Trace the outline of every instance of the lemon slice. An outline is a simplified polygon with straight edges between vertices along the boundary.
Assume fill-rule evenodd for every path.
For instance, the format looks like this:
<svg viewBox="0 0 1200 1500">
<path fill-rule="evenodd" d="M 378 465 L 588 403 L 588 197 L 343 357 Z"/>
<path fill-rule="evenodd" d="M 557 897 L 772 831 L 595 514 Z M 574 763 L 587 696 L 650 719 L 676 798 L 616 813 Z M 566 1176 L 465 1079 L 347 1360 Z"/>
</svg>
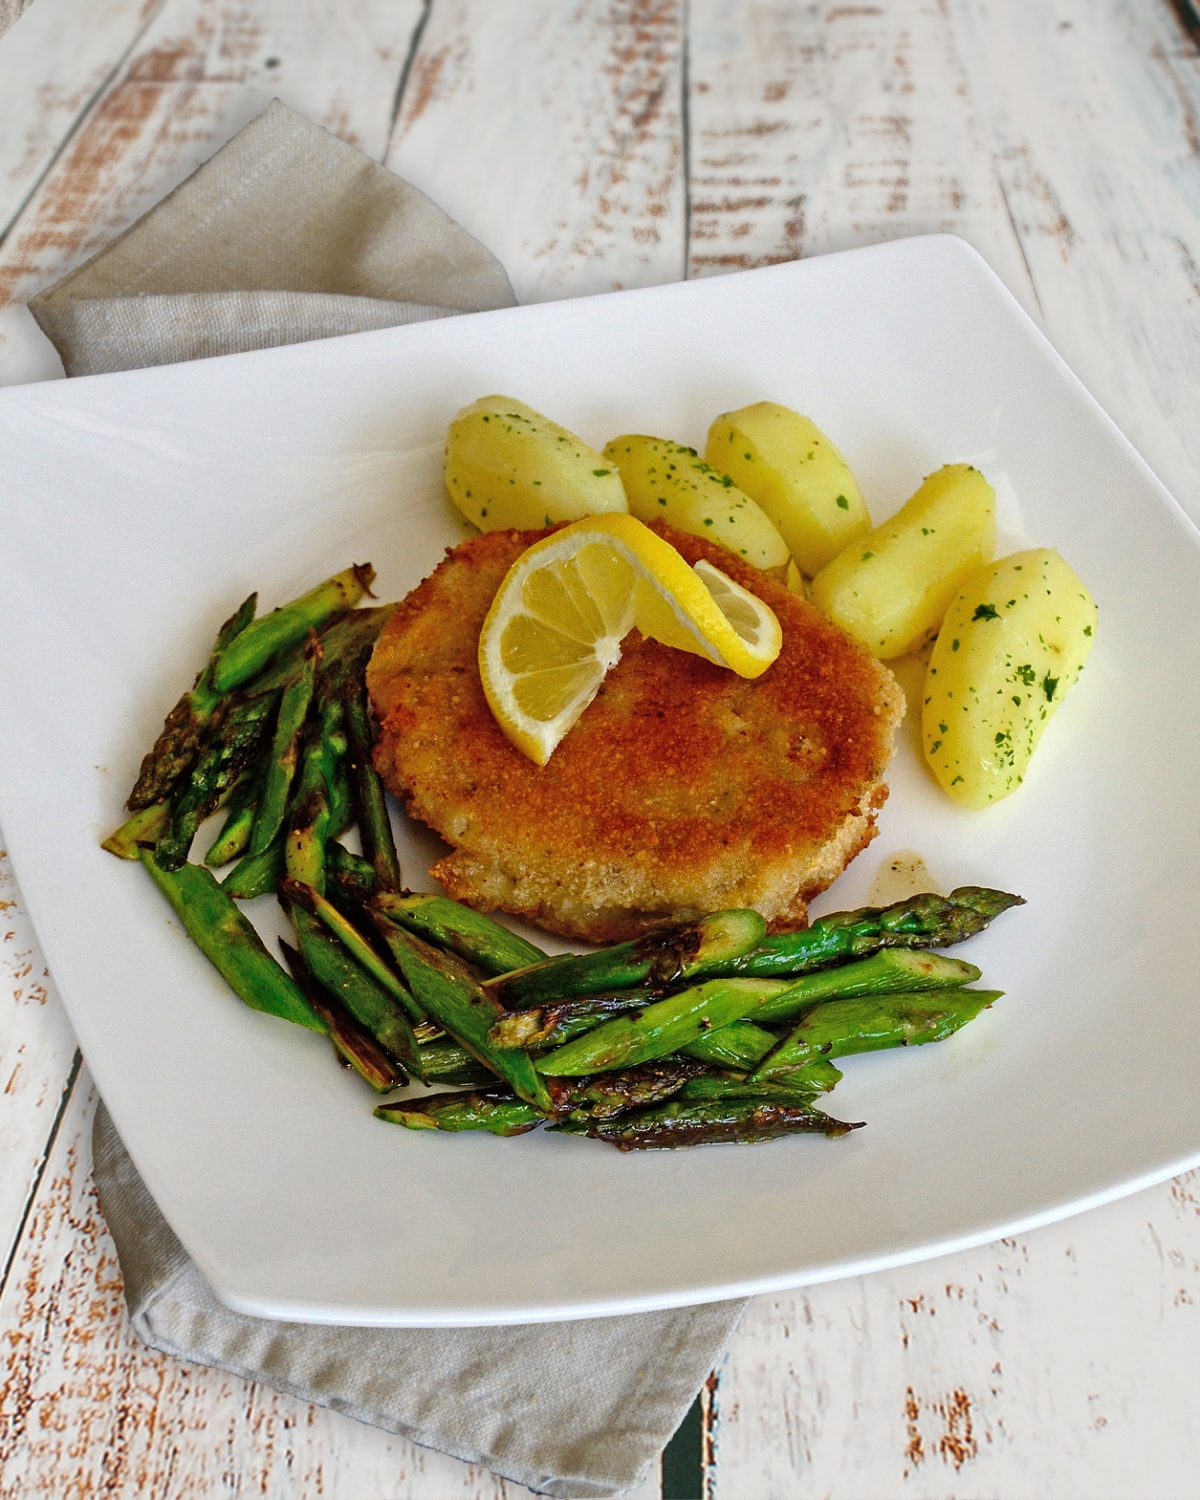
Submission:
<svg viewBox="0 0 1200 1500">
<path fill-rule="evenodd" d="M 542 766 L 593 699 L 607 673 L 619 661 L 623 639 L 632 626 L 661 643 L 697 654 L 746 678 L 758 677 L 778 656 L 782 638 L 778 620 L 767 605 L 703 559 L 692 569 L 673 547 L 632 516 L 612 512 L 578 521 L 533 544 L 515 561 L 496 594 L 481 632 L 478 658 L 483 687 L 494 716 L 514 746 Z"/>
</svg>

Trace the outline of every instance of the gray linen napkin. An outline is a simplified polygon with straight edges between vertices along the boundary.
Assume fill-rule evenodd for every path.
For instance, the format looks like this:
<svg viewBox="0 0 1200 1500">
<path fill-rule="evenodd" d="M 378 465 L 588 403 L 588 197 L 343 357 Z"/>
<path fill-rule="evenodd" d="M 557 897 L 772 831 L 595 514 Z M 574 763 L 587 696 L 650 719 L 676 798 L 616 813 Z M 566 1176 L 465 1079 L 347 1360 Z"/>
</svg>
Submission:
<svg viewBox="0 0 1200 1500">
<path fill-rule="evenodd" d="M 102 252 L 29 301 L 30 310 L 60 352 L 68 375 L 93 374 L 250 350 L 511 305 L 516 302 L 507 275 L 494 257 L 418 190 L 276 100 L 196 172 Z"/>
<path fill-rule="evenodd" d="M 0 35 L 1 37 L 29 6 L 32 0 L 0 0 Z"/>
<path fill-rule="evenodd" d="M 102 1104 L 94 1131 L 94 1174 L 120 1259 L 131 1323 L 144 1342 L 171 1355 L 234 1372 L 498 1472 L 534 1489 L 577 1500 L 611 1494 L 637 1483 L 680 1422 L 740 1317 L 743 1303 L 730 1303 L 617 1318 L 506 1328 L 397 1330 L 323 1327 L 249 1318 L 221 1306 L 154 1205 Z M 276 102 L 111 247 L 34 299 L 30 306 L 73 374 L 129 368 L 297 341 L 513 303 L 512 288 L 497 261 L 418 191 Z"/>
</svg>

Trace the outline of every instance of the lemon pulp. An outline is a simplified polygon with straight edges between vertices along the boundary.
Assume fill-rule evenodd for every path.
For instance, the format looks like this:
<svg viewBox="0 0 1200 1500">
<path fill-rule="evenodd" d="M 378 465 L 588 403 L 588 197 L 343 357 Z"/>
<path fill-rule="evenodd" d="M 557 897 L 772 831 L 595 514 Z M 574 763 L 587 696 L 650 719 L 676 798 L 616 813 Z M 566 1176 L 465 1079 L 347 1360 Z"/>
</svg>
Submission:
<svg viewBox="0 0 1200 1500">
<path fill-rule="evenodd" d="M 544 764 L 593 699 L 607 673 L 620 660 L 622 640 L 632 627 L 661 643 L 699 655 L 748 679 L 760 675 L 778 655 L 782 638 L 777 618 L 765 603 L 703 559 L 692 568 L 672 546 L 631 516 L 614 513 L 583 519 L 535 543 L 516 560 L 498 590 L 481 632 L 478 655 L 481 679 L 491 710 L 508 738 L 537 764 Z"/>
</svg>

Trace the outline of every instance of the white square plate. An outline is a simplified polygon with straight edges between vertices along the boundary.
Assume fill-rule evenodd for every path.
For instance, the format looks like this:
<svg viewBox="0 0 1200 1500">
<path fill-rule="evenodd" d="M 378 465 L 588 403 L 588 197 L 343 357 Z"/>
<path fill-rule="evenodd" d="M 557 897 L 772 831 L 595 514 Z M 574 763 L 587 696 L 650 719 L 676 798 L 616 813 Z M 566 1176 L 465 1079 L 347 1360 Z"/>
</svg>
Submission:
<svg viewBox="0 0 1200 1500">
<path fill-rule="evenodd" d="M 383 1324 L 513 1322 L 645 1309 L 794 1286 L 944 1252 L 1096 1204 L 1200 1162 L 1200 1034 L 1193 999 L 1199 963 L 1197 786 L 1200 548 L 1190 523 L 973 252 L 938 236 L 724 278 L 453 319 L 272 351 L 0 392 L 0 620 L 9 668 L 0 685 L 0 813 L 41 938 L 94 1076 L 154 1197 L 220 1298 L 259 1316 Z M 599 445 L 617 431 L 652 430 L 699 444 L 714 414 L 768 396 L 813 414 L 849 456 L 877 520 L 896 508 L 929 470 L 949 460 L 974 462 L 996 486 L 1003 546 L 1057 546 L 1096 594 L 1102 612 L 1095 653 L 1016 796 L 983 814 L 956 810 L 922 769 L 912 721 L 904 731 L 878 840 L 822 902 L 825 909 L 861 904 L 882 856 L 916 848 L 942 884 L 1001 885 L 1029 898 L 966 951 L 1007 996 L 964 1033 L 937 1047 L 851 1059 L 833 1113 L 869 1126 L 838 1142 L 803 1136 L 761 1147 L 626 1156 L 588 1141 L 540 1133 L 514 1140 L 405 1133 L 372 1120 L 370 1095 L 332 1064 L 324 1041 L 240 1006 L 181 933 L 142 871 L 100 852 L 142 752 L 224 616 L 254 586 L 273 604 L 351 560 L 374 560 L 382 598 L 402 596 L 462 533 L 440 491 L 440 444 L 456 407 L 492 390 L 515 393 Z M 402 852 L 417 884 L 430 843 L 411 837 Z"/>
</svg>

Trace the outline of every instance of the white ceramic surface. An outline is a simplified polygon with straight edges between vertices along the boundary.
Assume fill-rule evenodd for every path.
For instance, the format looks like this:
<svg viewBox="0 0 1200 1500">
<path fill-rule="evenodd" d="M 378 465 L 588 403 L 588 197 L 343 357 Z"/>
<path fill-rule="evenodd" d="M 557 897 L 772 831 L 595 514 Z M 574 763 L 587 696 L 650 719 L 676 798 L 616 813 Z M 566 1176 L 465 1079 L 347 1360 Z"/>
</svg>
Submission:
<svg viewBox="0 0 1200 1500">
<path fill-rule="evenodd" d="M 0 391 L 0 625 L 17 668 L 0 681 L 0 811 L 23 887 L 91 1069 L 156 1200 L 222 1299 L 259 1315 L 340 1322 L 436 1324 L 526 1321 L 687 1303 L 817 1281 L 942 1252 L 1098 1203 L 1200 1162 L 1200 1032 L 1191 1019 L 1200 841 L 1195 822 L 1200 549 L 1194 528 L 977 257 L 959 241 L 936 236 L 728 277 L 463 318 L 184 366 Z M 240 1007 L 182 935 L 144 876 L 99 851 L 143 748 L 222 617 L 253 586 L 272 604 L 349 560 L 373 559 L 382 597 L 402 594 L 461 533 L 439 491 L 439 455 L 446 419 L 460 403 L 491 389 L 517 394 L 599 444 L 616 430 L 659 430 L 699 444 L 713 413 L 767 396 L 813 413 L 849 456 L 877 518 L 896 508 L 928 470 L 949 459 L 977 463 L 998 489 L 1002 545 L 1057 545 L 1093 590 L 1102 608 L 1096 651 L 1016 797 L 981 815 L 955 810 L 921 768 L 912 720 L 903 732 L 879 839 L 823 900 L 823 909 L 860 903 L 882 858 L 915 847 L 943 886 L 985 882 L 1021 891 L 1030 901 L 965 950 L 1008 995 L 964 1034 L 937 1047 L 850 1060 L 832 1112 L 870 1124 L 841 1142 L 804 1137 L 759 1148 L 629 1156 L 544 1133 L 511 1141 L 407 1134 L 372 1121 L 370 1096 L 331 1064 L 323 1041 Z M 404 839 L 409 871 L 430 851 L 429 839 Z"/>
</svg>

